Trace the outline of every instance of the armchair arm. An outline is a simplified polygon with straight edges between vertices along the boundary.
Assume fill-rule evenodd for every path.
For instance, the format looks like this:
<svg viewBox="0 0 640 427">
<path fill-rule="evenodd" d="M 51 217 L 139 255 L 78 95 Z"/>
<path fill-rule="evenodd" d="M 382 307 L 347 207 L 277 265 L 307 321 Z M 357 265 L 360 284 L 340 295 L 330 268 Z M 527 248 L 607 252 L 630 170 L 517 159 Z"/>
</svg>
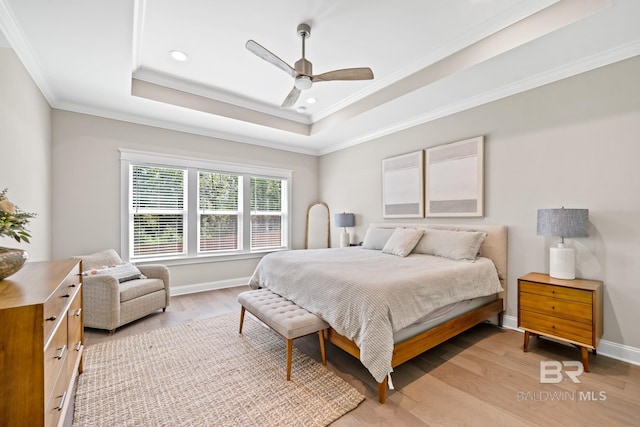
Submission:
<svg viewBox="0 0 640 427">
<path fill-rule="evenodd" d="M 135 265 L 141 272 L 143 274 L 149 278 L 154 278 L 163 280 L 166 294 L 166 305 L 169 306 L 170 288 L 170 272 L 167 266 L 162 264 L 149 264 L 145 265 Z"/>
<path fill-rule="evenodd" d="M 86 326 L 109 330 L 113 330 L 118 327 L 120 319 L 120 295 L 119 282 L 115 277 L 106 275 L 93 275 L 89 276 L 83 276 L 83 293 L 84 315 L 84 322 Z"/>
</svg>

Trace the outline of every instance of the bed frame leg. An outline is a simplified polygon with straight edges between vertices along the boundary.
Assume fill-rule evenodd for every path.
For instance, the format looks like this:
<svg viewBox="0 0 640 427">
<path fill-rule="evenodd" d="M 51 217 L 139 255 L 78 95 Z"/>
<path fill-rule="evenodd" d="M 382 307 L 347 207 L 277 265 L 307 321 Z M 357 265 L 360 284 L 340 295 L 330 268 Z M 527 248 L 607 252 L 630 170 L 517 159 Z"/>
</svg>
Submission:
<svg viewBox="0 0 640 427">
<path fill-rule="evenodd" d="M 384 404 L 386 400 L 387 386 L 387 377 L 385 377 L 385 378 L 382 382 L 378 383 L 378 387 L 379 401 L 382 404 Z"/>
<path fill-rule="evenodd" d="M 502 328 L 503 326 L 503 318 L 504 312 L 499 312 L 497 316 L 498 316 L 498 326 Z"/>
</svg>

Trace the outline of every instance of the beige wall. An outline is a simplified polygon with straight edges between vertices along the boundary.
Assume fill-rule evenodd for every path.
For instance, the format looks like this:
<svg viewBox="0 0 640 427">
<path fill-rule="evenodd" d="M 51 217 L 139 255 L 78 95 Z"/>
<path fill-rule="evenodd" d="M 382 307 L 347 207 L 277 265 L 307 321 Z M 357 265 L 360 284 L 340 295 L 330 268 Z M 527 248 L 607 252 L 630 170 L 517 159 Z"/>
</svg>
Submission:
<svg viewBox="0 0 640 427">
<path fill-rule="evenodd" d="M 640 59 L 638 57 L 385 137 L 372 142 L 322 156 L 319 163 L 321 199 L 329 204 L 332 212 L 347 211 L 356 213 L 355 241 L 362 241 L 368 223 L 382 220 L 381 195 L 381 159 L 479 135 L 485 135 L 485 217 L 481 219 L 465 219 L 468 223 L 506 224 L 509 228 L 509 267 L 507 316 L 517 316 L 516 294 L 518 277 L 531 271 L 548 272 L 548 247 L 557 240 L 536 235 L 536 209 L 559 207 L 586 208 L 590 210 L 590 238 L 570 240 L 578 254 L 577 267 L 579 276 L 603 280 L 605 285 L 604 302 L 604 339 L 640 349 L 640 337 L 636 329 L 640 321 L 640 289 L 637 279 L 640 275 L 640 170 L 638 163 L 640 157 Z M 453 218 L 444 220 L 421 220 L 432 222 L 463 222 Z M 338 234 L 334 233 L 332 242 L 336 247 Z"/>
<path fill-rule="evenodd" d="M 51 108 L 12 49 L 0 47 L 0 189 L 9 188 L 8 198 L 24 211 L 37 213 L 37 217 L 31 220 L 28 228 L 32 234 L 31 244 L 19 243 L 12 239 L 0 237 L 0 246 L 21 248 L 27 250 L 32 261 L 48 260 L 51 255 L 51 220 L 50 216 L 51 194 L 50 180 L 51 176 L 50 158 L 51 124 Z"/>
<path fill-rule="evenodd" d="M 292 243 L 294 248 L 302 248 L 304 244 L 305 220 L 307 206 L 317 199 L 317 157 L 222 140 L 54 109 L 52 118 L 53 126 L 52 160 L 53 168 L 53 257 L 60 258 L 89 253 L 107 248 L 120 249 L 120 148 L 271 167 L 293 170 L 292 197 Z M 250 276 L 259 259 L 254 258 L 234 261 L 201 263 L 184 265 L 170 265 L 173 287 L 231 280 Z"/>
</svg>

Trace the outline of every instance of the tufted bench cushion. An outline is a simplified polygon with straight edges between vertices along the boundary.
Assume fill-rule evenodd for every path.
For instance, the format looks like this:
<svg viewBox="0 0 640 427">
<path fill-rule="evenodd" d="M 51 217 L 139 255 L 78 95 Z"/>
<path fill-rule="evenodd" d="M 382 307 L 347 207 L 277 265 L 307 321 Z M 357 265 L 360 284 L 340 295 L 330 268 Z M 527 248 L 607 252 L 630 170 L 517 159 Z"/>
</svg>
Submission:
<svg viewBox="0 0 640 427">
<path fill-rule="evenodd" d="M 318 317 L 281 296 L 266 289 L 258 289 L 239 293 L 237 301 L 242 305 L 239 332 L 242 333 L 245 309 L 287 340 L 287 379 L 290 380 L 291 347 L 293 339 L 315 333 L 319 334 L 323 365 L 326 364 L 323 332 L 330 325 Z"/>
</svg>

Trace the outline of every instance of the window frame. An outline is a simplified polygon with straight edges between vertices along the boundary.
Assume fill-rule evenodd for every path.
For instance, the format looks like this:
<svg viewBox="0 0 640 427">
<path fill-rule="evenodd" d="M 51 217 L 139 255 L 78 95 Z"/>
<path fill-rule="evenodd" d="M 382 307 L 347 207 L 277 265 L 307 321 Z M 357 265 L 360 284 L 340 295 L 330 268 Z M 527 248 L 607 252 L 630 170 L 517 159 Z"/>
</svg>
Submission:
<svg viewBox="0 0 640 427">
<path fill-rule="evenodd" d="M 142 263 L 160 261 L 171 265 L 232 260 L 260 257 L 266 253 L 291 249 L 292 170 L 218 161 L 125 149 L 120 149 L 121 182 L 120 201 L 121 225 L 121 255 L 123 259 Z M 131 246 L 130 200 L 132 188 L 130 165 L 145 165 L 161 167 L 186 169 L 187 179 L 186 219 L 183 240 L 186 251 L 181 255 L 138 257 L 132 257 Z M 199 252 L 199 216 L 198 212 L 199 172 L 231 174 L 239 175 L 242 188 L 240 188 L 238 237 L 240 250 L 214 252 Z M 283 217 L 284 236 L 281 247 L 251 249 L 251 236 L 250 183 L 251 177 L 280 179 L 287 183 L 281 213 Z"/>
</svg>

